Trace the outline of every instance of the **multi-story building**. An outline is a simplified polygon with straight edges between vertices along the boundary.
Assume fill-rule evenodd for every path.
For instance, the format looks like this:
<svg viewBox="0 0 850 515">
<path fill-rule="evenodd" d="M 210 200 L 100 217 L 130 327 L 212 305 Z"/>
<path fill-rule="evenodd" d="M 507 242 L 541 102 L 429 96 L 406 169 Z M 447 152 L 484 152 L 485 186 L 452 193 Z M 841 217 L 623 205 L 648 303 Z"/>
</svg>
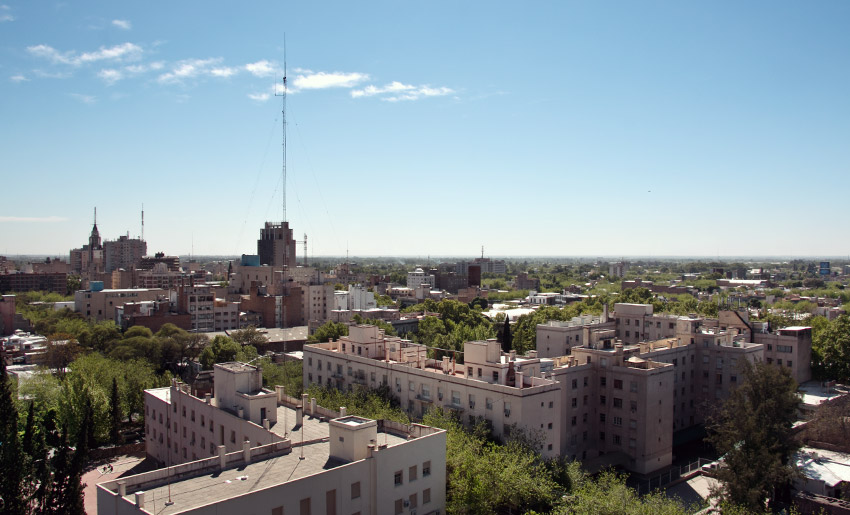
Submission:
<svg viewBox="0 0 850 515">
<path fill-rule="evenodd" d="M 32 264 L 33 273 L 62 273 L 67 274 L 71 272 L 71 268 L 68 263 L 57 258 L 51 258 L 47 257 L 43 262 L 36 262 Z"/>
<path fill-rule="evenodd" d="M 2 295 L 0 298 L 0 336 L 5 336 L 13 334 L 16 309 L 16 295 Z"/>
<path fill-rule="evenodd" d="M 136 266 L 147 253 L 147 245 L 144 240 L 137 238 L 129 238 L 129 235 L 122 235 L 118 239 L 113 241 L 107 240 L 103 243 L 105 266 L 105 272 L 111 272 L 118 269 L 133 270 Z"/>
<path fill-rule="evenodd" d="M 292 327 L 304 325 L 303 314 L 303 288 L 298 285 L 287 285 L 285 293 L 277 295 L 270 294 L 265 286 L 253 283 L 249 294 L 240 298 L 240 327 L 249 326 L 274 328 L 281 327 Z"/>
<path fill-rule="evenodd" d="M 429 274 L 423 271 L 423 269 L 418 267 L 413 271 L 407 273 L 407 288 L 414 289 L 423 284 L 428 284 L 430 289 L 435 288 L 435 278 L 433 274 Z"/>
<path fill-rule="evenodd" d="M 228 301 L 221 298 L 215 298 L 213 310 L 214 316 L 214 323 L 215 331 L 225 331 L 240 328 L 239 318 L 240 310 L 240 303 Z"/>
<path fill-rule="evenodd" d="M 46 291 L 56 293 L 64 296 L 67 292 L 67 273 L 11 273 L 9 274 L 0 274 L 0 293 L 24 292 L 29 291 Z"/>
<path fill-rule="evenodd" d="M 552 321 L 536 326 L 538 356 L 542 358 L 551 358 L 569 355 L 572 348 L 580 346 L 590 341 L 590 335 L 593 330 L 615 329 L 615 322 L 607 318 L 607 312 L 603 316 L 583 315 L 567 321 Z"/>
<path fill-rule="evenodd" d="M 164 299 L 169 300 L 168 290 L 160 289 L 90 289 L 75 291 L 74 310 L 84 315 L 97 321 L 108 320 L 116 320 L 115 308 L 130 302 L 151 301 Z"/>
<path fill-rule="evenodd" d="M 305 323 L 310 324 L 320 325 L 330 318 L 330 313 L 333 309 L 333 305 L 335 292 L 333 284 L 307 284 L 301 286 L 304 292 L 303 297 L 303 319 Z"/>
<path fill-rule="evenodd" d="M 89 238 L 88 243 L 79 249 L 74 249 L 70 251 L 70 264 L 73 272 L 84 275 L 103 272 L 104 270 L 104 260 L 103 249 L 96 221 L 96 208 L 95 210 L 95 218 Z"/>
<path fill-rule="evenodd" d="M 347 310 L 358 311 L 375 309 L 377 306 L 373 292 L 368 291 L 367 287 L 359 285 L 349 285 L 348 291 L 335 291 L 334 295 L 333 310 Z"/>
<path fill-rule="evenodd" d="M 211 332 L 215 330 L 215 316 L 214 312 L 215 302 L 215 295 L 210 286 L 205 285 L 197 286 L 193 285 L 191 286 L 179 286 L 177 296 L 178 311 L 185 313 L 189 313 L 191 322 L 191 330 L 194 332 Z"/>
<path fill-rule="evenodd" d="M 459 414 L 464 422 L 474 423 L 483 419 L 498 438 L 508 436 L 514 426 L 539 436 L 543 455 L 551 457 L 561 455 L 561 419 L 558 415 L 559 386 L 556 381 L 541 377 L 540 360 L 536 356 L 520 357 L 513 353 L 502 353 L 498 341 L 492 340 L 465 343 L 462 365 L 446 356 L 439 360 L 427 359 L 427 347 L 394 337 L 388 337 L 376 326 L 356 325 L 349 328 L 349 335 L 332 342 L 304 346 L 304 383 L 328 385 L 343 389 L 357 385 L 370 388 L 386 385 L 400 401 L 402 407 L 413 416 L 421 416 L 432 406 L 440 406 Z"/>
<path fill-rule="evenodd" d="M 529 290 L 540 291 L 540 279 L 535 277 L 529 277 L 526 272 L 522 272 L 517 274 L 515 281 L 515 288 L 519 290 Z"/>
<path fill-rule="evenodd" d="M 337 513 L 341 508 L 348 512 L 385 514 L 414 513 L 436 514 L 445 511 L 446 431 L 425 426 L 365 419 L 317 406 L 314 400 L 286 398 L 279 386 L 275 392 L 261 388 L 262 374 L 259 368 L 239 363 L 216 364 L 214 372 L 215 396 L 194 397 L 187 386 L 175 381 L 170 387 L 145 391 L 146 454 L 169 468 L 125 477 L 98 485 L 98 512 L 108 514 L 152 513 L 191 513 Z"/>
<path fill-rule="evenodd" d="M 288 222 L 278 224 L 271 222 L 266 222 L 257 243 L 257 251 L 261 265 L 268 265 L 276 267 L 281 267 L 294 268 L 296 265 L 296 245 L 293 234 Z"/>
<path fill-rule="evenodd" d="M 171 310 L 171 304 L 169 300 L 129 302 L 115 307 L 115 322 L 123 331 L 133 326 L 141 326 L 149 328 L 154 333 L 158 332 L 167 322 L 187 331 L 192 330 L 192 322 L 188 313 L 179 313 Z"/>
</svg>

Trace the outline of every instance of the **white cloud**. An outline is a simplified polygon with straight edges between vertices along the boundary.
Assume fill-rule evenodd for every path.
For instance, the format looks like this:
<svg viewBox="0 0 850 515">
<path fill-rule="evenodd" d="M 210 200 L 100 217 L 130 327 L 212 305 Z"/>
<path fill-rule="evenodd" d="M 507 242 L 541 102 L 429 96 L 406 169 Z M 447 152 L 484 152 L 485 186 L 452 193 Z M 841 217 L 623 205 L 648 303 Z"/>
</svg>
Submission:
<svg viewBox="0 0 850 515">
<path fill-rule="evenodd" d="M 50 46 L 42 44 L 28 47 L 27 50 L 34 56 L 47 59 L 53 62 L 75 66 L 105 60 L 112 60 L 119 61 L 136 59 L 143 53 L 143 49 L 139 46 L 129 42 L 109 47 L 101 47 L 96 51 L 78 54 L 74 51 L 65 52 L 61 52 Z"/>
<path fill-rule="evenodd" d="M 353 98 L 379 96 L 383 100 L 393 102 L 408 100 L 417 100 L 423 97 L 445 96 L 454 93 L 454 90 L 447 87 L 439 87 L 435 88 L 427 85 L 419 86 L 415 86 L 401 83 L 396 80 L 382 87 L 378 87 L 373 85 L 369 85 L 362 89 L 350 91 Z"/>
<path fill-rule="evenodd" d="M 0 22 L 7 22 L 14 21 L 15 17 L 7 12 L 11 9 L 8 5 L 2 4 L 4 5 L 0 5 Z"/>
<path fill-rule="evenodd" d="M 210 58 L 208 59 L 190 59 L 179 61 L 172 67 L 171 71 L 162 74 L 156 79 L 161 83 L 178 83 L 184 80 L 202 76 L 227 77 L 237 72 L 238 69 L 218 66 L 222 59 L 220 58 Z"/>
<path fill-rule="evenodd" d="M 220 67 L 218 68 L 213 68 L 210 72 L 211 75 L 217 77 L 229 77 L 237 73 L 237 69 L 229 67 Z"/>
<path fill-rule="evenodd" d="M 264 102 L 270 99 L 271 95 L 268 93 L 250 93 L 246 96 L 252 100 L 260 102 Z"/>
<path fill-rule="evenodd" d="M 245 64 L 245 68 L 248 72 L 257 77 L 266 77 L 274 74 L 275 70 L 271 63 L 266 60 L 262 60 L 254 63 Z"/>
<path fill-rule="evenodd" d="M 54 216 L 42 217 L 28 217 L 6 216 L 0 216 L 0 223 L 29 222 L 63 222 L 69 219 L 65 217 Z"/>
<path fill-rule="evenodd" d="M 339 87 L 346 88 L 350 88 L 355 86 L 359 83 L 369 79 L 367 74 L 354 72 L 350 73 L 336 72 L 317 72 L 312 74 L 297 75 L 292 82 L 295 89 L 322 89 Z"/>
<path fill-rule="evenodd" d="M 123 75 L 121 71 L 114 69 L 103 69 L 96 75 L 100 78 L 105 81 L 107 85 L 111 85 L 122 79 Z"/>
<path fill-rule="evenodd" d="M 71 72 L 63 71 L 49 72 L 39 69 L 34 69 L 33 74 L 41 78 L 62 79 L 68 78 L 72 76 Z"/>
<path fill-rule="evenodd" d="M 112 20 L 112 25 L 124 30 L 130 30 L 131 28 L 131 24 L 129 21 L 125 20 L 121 20 L 115 19 L 117 20 Z"/>
<path fill-rule="evenodd" d="M 129 73 L 134 75 L 148 72 L 149 71 L 156 71 L 160 70 L 164 68 L 164 62 L 153 62 L 151 63 L 144 63 L 136 65 L 129 65 L 124 67 L 124 70 Z"/>
<path fill-rule="evenodd" d="M 90 105 L 96 103 L 96 97 L 90 95 L 86 95 L 74 93 L 69 93 L 68 95 L 77 100 L 85 104 L 89 104 Z"/>
<path fill-rule="evenodd" d="M 11 82 L 22 82 L 29 81 L 29 79 L 24 76 L 19 74 L 20 75 L 15 75 L 10 77 Z"/>
</svg>

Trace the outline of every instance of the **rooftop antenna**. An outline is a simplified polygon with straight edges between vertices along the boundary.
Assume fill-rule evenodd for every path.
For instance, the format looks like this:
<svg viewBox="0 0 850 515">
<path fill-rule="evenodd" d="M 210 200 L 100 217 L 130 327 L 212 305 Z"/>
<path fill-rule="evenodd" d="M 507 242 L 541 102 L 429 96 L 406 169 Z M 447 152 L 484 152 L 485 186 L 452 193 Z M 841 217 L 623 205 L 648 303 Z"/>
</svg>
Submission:
<svg viewBox="0 0 850 515">
<path fill-rule="evenodd" d="M 304 259 L 304 266 L 307 267 L 308 265 L 308 244 L 307 235 L 305 232 L 304 235 L 303 247 Z"/>
<path fill-rule="evenodd" d="M 141 240 L 144 241 L 144 207 L 142 203 L 141 218 Z"/>
<path fill-rule="evenodd" d="M 282 177 L 283 181 L 282 190 L 282 220 L 285 224 L 287 220 L 286 207 L 286 166 L 287 162 L 286 157 L 286 103 L 287 83 L 286 68 L 287 70 L 286 55 L 286 39 L 284 34 L 284 71 L 282 81 L 283 86 L 282 91 L 279 95 L 276 91 L 275 96 L 282 96 Z"/>
<path fill-rule="evenodd" d="M 484 256 L 484 247 L 482 244 L 481 249 L 481 257 L 483 260 Z"/>
<path fill-rule="evenodd" d="M 96 207 L 94 207 L 94 216 L 93 225 L 97 226 L 96 225 Z"/>
</svg>

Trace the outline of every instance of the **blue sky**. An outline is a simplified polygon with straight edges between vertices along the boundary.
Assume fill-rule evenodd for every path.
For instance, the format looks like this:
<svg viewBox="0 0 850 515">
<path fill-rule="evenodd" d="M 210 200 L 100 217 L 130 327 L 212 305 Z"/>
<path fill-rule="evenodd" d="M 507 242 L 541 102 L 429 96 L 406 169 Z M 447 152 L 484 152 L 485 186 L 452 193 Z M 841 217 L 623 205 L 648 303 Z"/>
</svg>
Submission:
<svg viewBox="0 0 850 515">
<path fill-rule="evenodd" d="M 312 255 L 454 255 L 515 255 L 848 255 L 847 201 L 850 184 L 850 3 L 845 1 L 795 2 L 243 2 L 0 2 L 0 165 L 3 193 L 0 208 L 0 254 L 63 253 L 86 242 L 95 205 L 102 236 L 139 235 L 142 204 L 150 253 L 253 254 L 262 222 L 281 219 L 281 105 L 273 90 L 282 70 L 286 35 L 288 78 L 288 218 L 299 237 L 307 232 Z"/>
</svg>

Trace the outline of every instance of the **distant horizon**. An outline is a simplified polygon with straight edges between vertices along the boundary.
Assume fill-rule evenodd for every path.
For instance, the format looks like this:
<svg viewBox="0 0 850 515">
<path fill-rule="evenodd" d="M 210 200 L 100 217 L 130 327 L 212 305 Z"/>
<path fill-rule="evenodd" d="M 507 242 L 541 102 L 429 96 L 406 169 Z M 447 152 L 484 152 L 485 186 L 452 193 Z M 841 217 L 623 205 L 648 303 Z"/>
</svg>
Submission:
<svg viewBox="0 0 850 515">
<path fill-rule="evenodd" d="M 498 260 L 509 260 L 513 261 L 526 259 L 543 260 L 541 259 L 586 260 L 601 259 L 607 261 L 673 261 L 680 260 L 709 262 L 714 261 L 756 261 L 761 262 L 775 260 L 825 260 L 850 261 L 850 256 L 791 255 L 737 256 L 659 255 L 590 255 L 519 255 L 485 256 L 485 259 Z M 310 256 L 307 260 L 335 260 L 374 259 L 390 260 L 395 259 L 415 260 L 420 259 L 428 260 L 429 256 L 409 255 L 340 255 Z M 64 258 L 67 262 L 70 254 L 12 254 L 3 256 L 11 260 L 32 260 L 48 258 Z M 193 255 L 183 254 L 165 254 L 171 256 L 176 256 L 183 260 L 220 258 L 218 259 L 240 259 L 242 255 L 220 254 L 197 254 Z M 471 261 L 481 257 L 456 254 L 431 255 L 429 260 L 467 260 Z M 302 266 L 303 256 L 296 255 L 299 261 L 298 266 Z"/>
</svg>

